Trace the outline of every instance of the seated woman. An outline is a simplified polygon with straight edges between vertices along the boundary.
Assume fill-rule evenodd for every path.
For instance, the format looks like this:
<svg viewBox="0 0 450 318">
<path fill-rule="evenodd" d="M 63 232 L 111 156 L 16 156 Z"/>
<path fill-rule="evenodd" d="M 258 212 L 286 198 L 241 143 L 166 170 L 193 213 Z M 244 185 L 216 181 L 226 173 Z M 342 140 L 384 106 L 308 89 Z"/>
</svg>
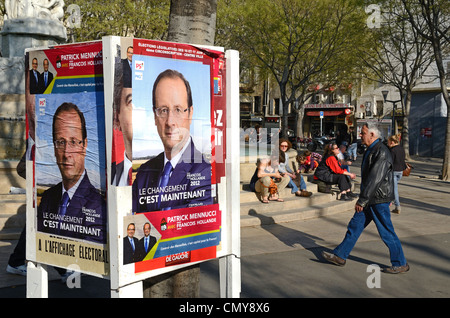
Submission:
<svg viewBox="0 0 450 318">
<path fill-rule="evenodd" d="M 289 163 L 289 157 L 287 151 L 292 147 L 291 143 L 287 140 L 282 137 L 279 141 L 279 154 L 280 152 L 279 161 L 279 165 L 278 170 L 282 176 L 289 176 L 290 180 L 287 187 L 292 189 L 291 193 L 301 197 L 310 197 L 312 194 L 312 192 L 306 191 L 307 187 L 302 175 L 299 173 L 300 183 L 300 190 L 294 181 L 297 177 L 294 171 L 290 168 Z"/>
<path fill-rule="evenodd" d="M 341 167 L 340 163 L 337 157 L 339 152 L 339 148 L 336 143 L 332 142 L 325 146 L 324 154 L 322 159 L 315 171 L 314 178 L 316 180 L 320 180 L 324 182 L 328 185 L 337 184 L 341 193 L 340 201 L 341 200 L 349 201 L 358 196 L 353 194 L 351 190 L 351 184 L 349 178 L 354 179 L 356 178 L 356 175 L 347 171 Z"/>
<path fill-rule="evenodd" d="M 304 173 L 308 173 L 310 170 L 314 171 L 317 167 L 322 158 L 320 154 L 306 150 L 307 151 L 304 151 L 302 155 L 298 155 L 296 159 L 300 166 L 299 171 L 303 170 Z"/>
<path fill-rule="evenodd" d="M 260 159 L 258 162 L 257 167 L 253 176 L 250 183 L 250 187 L 252 191 L 256 192 L 261 194 L 261 201 L 264 203 L 269 203 L 269 201 L 273 201 L 284 202 L 279 196 L 279 192 L 287 186 L 290 180 L 289 176 L 282 176 L 278 170 L 279 160 L 278 156 L 271 156 L 269 160 L 269 158 Z M 271 194 L 269 193 L 269 189 L 272 182 L 273 182 L 277 185 L 278 191 L 277 193 Z"/>
</svg>

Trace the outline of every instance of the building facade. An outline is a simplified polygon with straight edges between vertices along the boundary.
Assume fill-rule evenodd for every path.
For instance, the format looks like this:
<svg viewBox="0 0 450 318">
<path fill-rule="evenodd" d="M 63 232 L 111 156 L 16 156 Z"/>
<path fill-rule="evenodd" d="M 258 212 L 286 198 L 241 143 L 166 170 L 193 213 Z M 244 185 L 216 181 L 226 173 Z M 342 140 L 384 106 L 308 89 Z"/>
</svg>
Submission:
<svg viewBox="0 0 450 318">
<path fill-rule="evenodd" d="M 296 136 L 310 137 L 324 135 L 333 137 L 338 130 L 356 127 L 359 136 L 360 129 L 365 122 L 377 122 L 382 134 L 382 138 L 388 138 L 391 134 L 402 133 L 404 113 L 398 90 L 393 87 L 372 82 L 359 81 L 351 86 L 343 87 L 324 87 L 320 85 L 311 87 L 310 96 L 298 113 L 298 105 L 290 105 L 288 112 L 288 128 Z M 436 68 L 433 63 L 430 68 L 422 74 L 422 84 L 417 85 L 413 90 L 409 119 L 409 145 L 410 155 L 437 157 L 444 157 L 445 137 L 447 122 L 447 108 L 442 94 Z M 278 88 L 266 81 L 258 85 L 253 85 L 248 81 L 241 83 L 241 127 L 245 129 L 253 127 L 274 128 L 281 128 L 281 124 L 283 113 L 282 105 Z M 444 63 L 448 90 L 450 90 L 450 58 L 445 58 Z M 382 94 L 387 91 L 387 102 Z"/>
<path fill-rule="evenodd" d="M 442 158 L 444 157 L 445 142 L 445 138 L 448 116 L 448 111 L 437 75 L 437 70 L 434 64 L 430 68 L 424 75 L 429 78 L 434 76 L 434 80 L 428 83 L 418 85 L 414 88 L 411 105 L 411 109 L 409 118 L 410 126 L 409 132 L 410 136 L 410 154 L 415 155 Z M 443 60 L 446 74 L 446 80 L 447 90 L 450 90 L 450 56 Z"/>
</svg>

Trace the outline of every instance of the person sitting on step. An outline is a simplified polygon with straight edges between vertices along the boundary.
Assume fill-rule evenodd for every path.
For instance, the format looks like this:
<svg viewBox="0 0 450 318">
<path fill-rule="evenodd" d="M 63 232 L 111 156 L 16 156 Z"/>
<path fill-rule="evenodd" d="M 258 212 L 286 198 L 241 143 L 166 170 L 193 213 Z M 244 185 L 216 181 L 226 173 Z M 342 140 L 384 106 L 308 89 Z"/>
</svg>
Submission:
<svg viewBox="0 0 450 318">
<path fill-rule="evenodd" d="M 274 201 L 283 202 L 284 200 L 280 198 L 279 193 L 286 187 L 290 180 L 289 176 L 282 176 L 278 170 L 279 160 L 278 156 L 273 155 L 269 158 L 258 159 L 257 167 L 251 180 L 250 185 L 251 190 L 257 193 L 261 193 L 261 199 L 262 203 L 269 203 L 269 201 Z M 275 184 L 277 189 L 271 193 L 270 189 L 272 184 Z M 273 186 L 272 189 L 276 189 Z"/>
<path fill-rule="evenodd" d="M 314 180 L 320 180 L 324 182 L 328 185 L 337 184 L 341 193 L 340 200 L 348 201 L 352 200 L 357 197 L 351 190 L 351 184 L 350 179 L 355 179 L 356 175 L 342 168 L 336 154 L 340 153 L 339 152 L 339 148 L 335 142 L 331 142 L 325 146 L 324 154 L 323 158 L 319 164 L 314 174 Z"/>
<path fill-rule="evenodd" d="M 297 196 L 302 197 L 310 197 L 312 194 L 312 192 L 307 191 L 307 187 L 302 175 L 299 172 L 298 175 L 290 168 L 289 163 L 289 156 L 287 152 L 291 147 L 291 143 L 288 139 L 281 138 L 279 141 L 279 163 L 278 170 L 282 176 L 287 176 L 291 179 L 286 187 L 291 188 L 291 193 Z M 299 176 L 300 182 L 300 190 L 294 180 Z"/>
</svg>

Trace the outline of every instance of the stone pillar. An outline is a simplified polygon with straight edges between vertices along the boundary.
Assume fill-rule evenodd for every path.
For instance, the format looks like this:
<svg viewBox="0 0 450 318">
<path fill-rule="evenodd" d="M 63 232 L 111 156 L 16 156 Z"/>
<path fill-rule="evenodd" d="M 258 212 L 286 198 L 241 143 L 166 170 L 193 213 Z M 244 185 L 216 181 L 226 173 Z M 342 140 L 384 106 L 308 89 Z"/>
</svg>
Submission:
<svg viewBox="0 0 450 318">
<path fill-rule="evenodd" d="M 197 264 L 179 270 L 147 279 L 143 281 L 144 298 L 199 298 L 200 283 L 199 281 L 200 273 L 200 266 Z"/>
<path fill-rule="evenodd" d="M 0 149 L 0 160 L 20 159 L 25 149 L 25 58 L 24 60 L 25 49 L 36 47 L 45 47 L 65 43 L 67 38 L 66 29 L 61 21 L 54 19 L 47 19 L 32 17 L 22 17 L 24 18 L 5 19 L 3 28 L 0 32 L 1 47 L 0 68 L 0 103 Z"/>
<path fill-rule="evenodd" d="M 4 21 L 3 29 L 0 33 L 2 38 L 1 43 L 2 58 L 15 57 L 23 57 L 25 48 L 42 47 L 64 43 L 67 38 L 66 28 L 64 26 L 59 20 L 30 17 L 23 18 L 9 19 Z"/>
<path fill-rule="evenodd" d="M 0 89 L 0 160 L 7 159 L 20 159 L 25 149 L 25 94 L 3 94 Z M 0 65 L 0 74 L 2 69 Z"/>
</svg>

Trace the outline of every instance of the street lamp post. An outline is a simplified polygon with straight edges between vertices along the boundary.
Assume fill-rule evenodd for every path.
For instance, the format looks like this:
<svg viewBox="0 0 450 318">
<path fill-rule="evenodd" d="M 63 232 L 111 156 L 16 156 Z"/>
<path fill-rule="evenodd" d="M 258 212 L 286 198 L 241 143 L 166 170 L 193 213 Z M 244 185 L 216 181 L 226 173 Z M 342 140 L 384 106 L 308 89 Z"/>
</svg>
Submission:
<svg viewBox="0 0 450 318">
<path fill-rule="evenodd" d="M 385 104 L 387 102 L 389 102 L 393 103 L 392 120 L 392 135 L 394 134 L 395 130 L 395 116 L 396 104 L 399 102 L 401 102 L 401 100 L 391 101 L 393 100 L 387 100 L 387 98 L 389 91 L 385 90 L 383 91 L 382 92 Z"/>
</svg>

